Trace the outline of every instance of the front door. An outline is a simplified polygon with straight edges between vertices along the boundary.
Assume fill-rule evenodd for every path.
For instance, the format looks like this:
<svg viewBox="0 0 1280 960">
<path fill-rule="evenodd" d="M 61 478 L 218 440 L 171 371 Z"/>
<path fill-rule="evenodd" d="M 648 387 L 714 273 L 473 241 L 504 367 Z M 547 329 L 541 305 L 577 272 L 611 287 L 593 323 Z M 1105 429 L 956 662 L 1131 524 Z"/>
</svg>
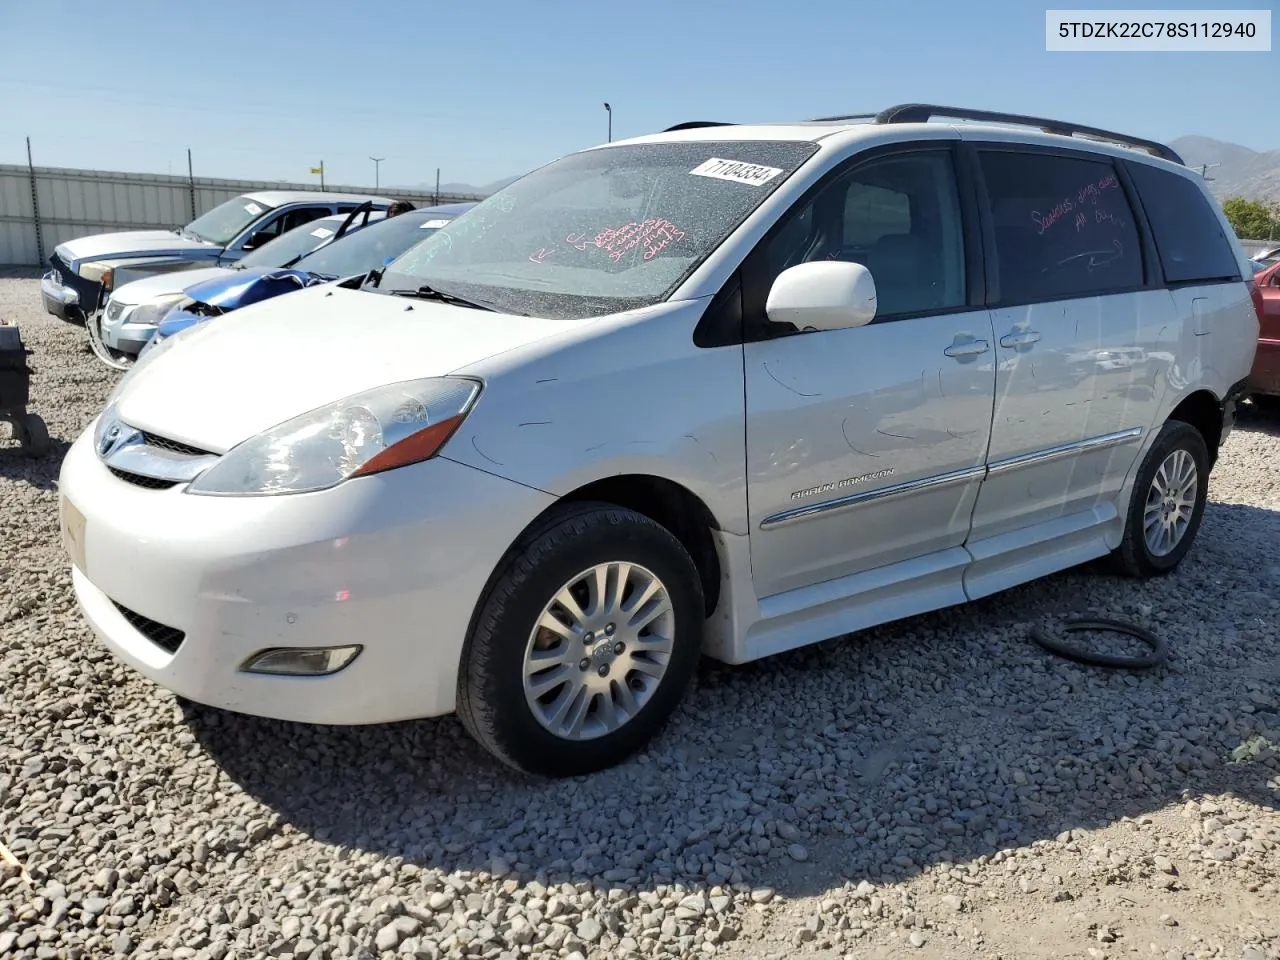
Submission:
<svg viewBox="0 0 1280 960">
<path fill-rule="evenodd" d="M 1112 161 L 1095 155 L 1034 152 L 999 145 L 977 150 L 994 237 L 993 323 L 997 340 L 996 399 L 986 480 L 978 498 L 969 546 L 976 559 L 965 581 L 972 597 L 989 593 L 1020 579 L 1033 565 L 1061 566 L 1062 552 L 1078 549 L 1084 554 L 1102 552 L 1103 526 L 1113 525 L 1122 511 L 1116 499 L 1158 409 L 1167 385 L 1167 361 L 1181 336 L 1170 293 L 1163 289 L 1144 289 L 1143 243 L 1136 219 Z"/>
<path fill-rule="evenodd" d="M 881 588 L 931 577 L 946 586 L 931 605 L 957 601 L 970 515 L 984 469 L 992 413 L 995 349 L 987 310 L 970 307 L 962 210 L 951 149 L 935 144 L 860 162 L 802 202 L 744 265 L 744 286 L 764 291 L 783 268 L 815 259 L 840 259 L 864 263 L 877 283 L 878 307 L 875 321 L 862 328 L 816 332 L 789 332 L 745 345 L 746 435 L 752 570 L 757 595 L 762 599 L 823 582 L 834 595 L 857 596 L 870 581 L 855 581 L 855 575 L 882 568 L 870 578 Z"/>
</svg>

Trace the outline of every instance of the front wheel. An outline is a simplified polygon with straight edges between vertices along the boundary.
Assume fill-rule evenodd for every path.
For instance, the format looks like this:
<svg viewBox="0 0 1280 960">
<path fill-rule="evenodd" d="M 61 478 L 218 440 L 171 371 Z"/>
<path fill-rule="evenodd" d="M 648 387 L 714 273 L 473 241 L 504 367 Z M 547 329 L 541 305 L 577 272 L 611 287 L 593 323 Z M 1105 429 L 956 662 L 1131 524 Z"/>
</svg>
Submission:
<svg viewBox="0 0 1280 960">
<path fill-rule="evenodd" d="M 1209 473 L 1209 459 L 1206 444 L 1199 431 L 1187 423 L 1171 420 L 1165 423 L 1139 469 L 1129 507 L 1124 538 L 1111 557 L 1121 572 L 1132 577 L 1148 578 L 1165 574 L 1176 568 L 1189 550 L 1198 531 L 1206 504 Z"/>
<path fill-rule="evenodd" d="M 459 676 L 458 715 L 472 736 L 499 759 L 524 772 L 552 777 L 586 774 L 619 763 L 647 743 L 672 714 L 688 686 L 699 658 L 704 610 L 699 575 L 687 551 L 669 531 L 640 513 L 604 504 L 577 504 L 558 509 L 531 535 L 515 545 L 477 615 L 464 650 Z"/>
</svg>

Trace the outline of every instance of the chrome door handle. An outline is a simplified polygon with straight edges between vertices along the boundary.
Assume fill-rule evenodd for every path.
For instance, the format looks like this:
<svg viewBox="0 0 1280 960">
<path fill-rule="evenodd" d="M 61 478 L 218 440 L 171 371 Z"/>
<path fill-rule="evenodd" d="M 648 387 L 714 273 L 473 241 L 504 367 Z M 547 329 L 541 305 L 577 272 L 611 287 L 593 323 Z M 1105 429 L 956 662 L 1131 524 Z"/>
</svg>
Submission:
<svg viewBox="0 0 1280 960">
<path fill-rule="evenodd" d="M 963 359 L 975 357 L 989 351 L 989 341 L 977 339 L 954 343 L 944 350 L 944 354 L 951 358 Z"/>
<path fill-rule="evenodd" d="M 1007 348 L 1017 348 L 1034 344 L 1040 340 L 1041 334 L 1037 331 L 1028 331 L 1030 330 L 1007 334 L 1000 339 L 1000 346 Z"/>
</svg>

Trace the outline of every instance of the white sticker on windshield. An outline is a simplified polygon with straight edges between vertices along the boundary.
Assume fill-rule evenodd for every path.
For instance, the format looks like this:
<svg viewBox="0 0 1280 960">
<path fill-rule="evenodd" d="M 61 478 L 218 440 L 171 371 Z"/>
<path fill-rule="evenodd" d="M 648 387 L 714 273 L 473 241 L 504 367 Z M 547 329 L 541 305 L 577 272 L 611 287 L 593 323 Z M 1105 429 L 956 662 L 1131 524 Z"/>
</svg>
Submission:
<svg viewBox="0 0 1280 960">
<path fill-rule="evenodd" d="M 785 171 L 781 169 L 757 164 L 712 157 L 691 171 L 690 174 L 742 183 L 755 186 L 763 185 Z"/>
<path fill-rule="evenodd" d="M 250 214 L 255 216 L 261 213 L 263 208 L 255 203 L 252 202 L 245 204 L 244 209 Z"/>
<path fill-rule="evenodd" d="M 447 219 L 436 219 L 424 222 L 420 227 L 420 229 L 438 229 L 447 225 L 450 221 Z"/>
<path fill-rule="evenodd" d="M 310 235 L 321 239 L 325 239 L 333 235 L 334 231 L 330 229 L 322 227 L 318 227 L 310 232 Z"/>
</svg>

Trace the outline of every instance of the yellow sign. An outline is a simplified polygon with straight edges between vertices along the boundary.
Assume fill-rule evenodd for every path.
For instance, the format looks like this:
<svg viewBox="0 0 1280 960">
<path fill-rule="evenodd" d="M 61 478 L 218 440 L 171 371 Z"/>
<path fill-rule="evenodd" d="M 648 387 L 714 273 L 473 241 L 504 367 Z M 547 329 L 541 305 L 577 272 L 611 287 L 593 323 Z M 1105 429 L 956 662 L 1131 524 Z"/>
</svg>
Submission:
<svg viewBox="0 0 1280 960">
<path fill-rule="evenodd" d="M 318 175 L 323 173 L 323 167 L 310 167 L 310 173 L 314 175 Z"/>
</svg>

